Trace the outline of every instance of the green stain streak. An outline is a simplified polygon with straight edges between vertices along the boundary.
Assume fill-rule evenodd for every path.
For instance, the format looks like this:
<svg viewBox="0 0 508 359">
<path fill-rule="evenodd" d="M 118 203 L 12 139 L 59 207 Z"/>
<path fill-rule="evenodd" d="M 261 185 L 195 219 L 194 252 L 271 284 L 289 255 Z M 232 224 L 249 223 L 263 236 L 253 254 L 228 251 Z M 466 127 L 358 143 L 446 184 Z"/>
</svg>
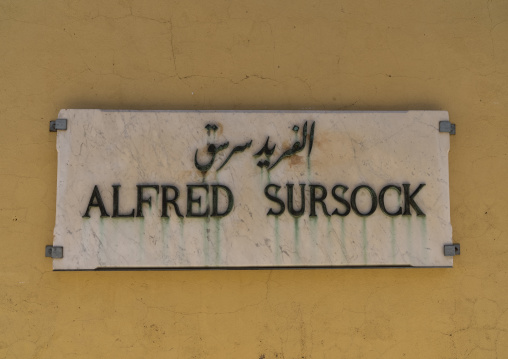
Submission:
<svg viewBox="0 0 508 359">
<path fill-rule="evenodd" d="M 204 245 L 205 265 L 209 265 L 211 261 L 210 260 L 210 217 L 206 217 L 203 222 L 204 224 Z M 209 196 L 206 196 L 204 202 L 206 203 L 204 203 L 206 207 L 204 208 L 208 208 L 209 204 Z M 200 213 L 202 212 L 201 210 L 201 206 L 202 200 L 198 203 L 200 204 L 199 209 Z"/>
<path fill-rule="evenodd" d="M 221 261 L 221 249 L 220 251 L 221 246 L 220 227 L 220 220 L 219 218 L 215 218 L 213 219 L 215 226 L 215 265 L 219 265 Z"/>
<path fill-rule="evenodd" d="M 411 253 L 413 252 L 413 244 L 412 233 L 413 235 L 412 226 L 412 216 L 403 216 L 406 218 L 407 224 L 406 226 L 407 230 L 407 244 L 408 252 Z"/>
<path fill-rule="evenodd" d="M 363 246 L 364 264 L 368 264 L 367 247 L 368 246 L 367 233 L 366 218 L 364 217 L 362 217 L 362 232 Z"/>
<path fill-rule="evenodd" d="M 327 243 L 327 253 L 331 253 L 331 242 L 332 244 L 331 235 L 332 231 L 331 216 L 325 218 L 327 218 L 327 229 L 326 233 Z"/>
<path fill-rule="evenodd" d="M 299 250 L 300 239 L 299 222 L 299 217 L 294 217 L 294 244 L 296 256 L 297 263 L 300 263 L 301 261 Z"/>
<path fill-rule="evenodd" d="M 260 183 L 264 183 L 265 181 L 264 176 L 265 178 L 265 168 L 263 167 L 261 168 L 260 169 L 260 173 L 259 171 L 260 177 Z M 268 179 L 269 177 L 269 173 L 270 172 L 266 171 L 267 172 L 266 176 L 267 176 Z M 269 183 L 269 180 L 268 181 Z"/>
<path fill-rule="evenodd" d="M 390 217 L 391 225 L 390 233 L 391 237 L 391 246 L 392 262 L 395 262 L 396 254 L 396 238 L 395 221 L 394 217 Z"/>
<path fill-rule="evenodd" d="M 145 227 L 144 218 L 140 218 L 139 221 L 139 256 L 141 259 L 144 258 L 145 240 L 144 242 L 145 231 Z"/>
<path fill-rule="evenodd" d="M 210 219 L 206 217 L 203 221 L 203 230 L 204 234 L 203 239 L 203 249 L 204 261 L 205 265 L 209 265 L 209 248 L 210 230 L 209 225 Z"/>
<path fill-rule="evenodd" d="M 279 265 L 282 261 L 281 251 L 280 246 L 280 237 L 279 224 L 279 220 L 278 216 L 275 216 L 274 219 L 275 248 L 274 252 L 275 256 L 275 262 Z"/>
<path fill-rule="evenodd" d="M 317 244 L 318 232 L 317 228 L 318 222 L 318 218 L 317 216 L 315 217 L 309 217 L 309 223 L 311 239 L 315 241 L 315 245 L 312 246 L 313 249 L 318 248 L 320 247 Z M 312 261 L 314 253 L 314 250 L 311 254 L 310 252 L 311 257 L 311 261 Z"/>
<path fill-rule="evenodd" d="M 339 242 L 343 256 L 347 264 L 348 263 L 349 263 L 347 251 L 345 241 L 346 231 L 346 227 L 344 217 L 340 217 L 341 227 L 341 233 L 340 235 Z"/>
<path fill-rule="evenodd" d="M 428 254 L 429 252 L 427 249 L 428 240 L 426 217 L 420 216 L 422 217 L 417 217 L 420 222 L 421 226 L 421 238 L 422 238 L 421 242 L 423 254 L 423 258 L 426 259 L 428 258 Z"/>
<path fill-rule="evenodd" d="M 169 249 L 170 229 L 169 218 L 161 218 L 161 233 L 163 244 L 163 251 L 162 256 L 166 262 L 169 257 Z"/>
<path fill-rule="evenodd" d="M 182 218 L 178 217 L 179 222 L 180 234 L 180 239 L 179 248 L 178 250 L 180 254 L 179 258 L 183 258 L 184 256 L 185 249 L 184 230 L 184 218 Z M 180 263 L 183 264 L 188 264 L 186 263 Z"/>
<path fill-rule="evenodd" d="M 260 177 L 261 183 L 264 183 L 265 181 L 265 171 L 266 173 L 266 179 L 267 183 L 270 183 L 271 179 L 270 172 L 266 167 L 261 167 L 260 170 Z M 270 161 L 270 156 L 266 156 L 266 160 L 269 161 Z M 257 159 L 260 160 L 261 160 L 261 158 Z"/>
</svg>

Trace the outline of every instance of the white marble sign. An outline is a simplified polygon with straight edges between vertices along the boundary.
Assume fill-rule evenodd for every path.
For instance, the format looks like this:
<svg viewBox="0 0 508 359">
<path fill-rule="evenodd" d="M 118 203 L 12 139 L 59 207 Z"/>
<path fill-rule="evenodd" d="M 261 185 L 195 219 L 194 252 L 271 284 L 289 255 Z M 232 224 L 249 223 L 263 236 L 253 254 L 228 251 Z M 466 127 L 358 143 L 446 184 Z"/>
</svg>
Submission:
<svg viewBox="0 0 508 359">
<path fill-rule="evenodd" d="M 53 246 L 63 246 L 63 259 L 53 259 L 53 268 L 59 270 L 117 268 L 299 267 L 360 266 L 452 266 L 452 257 L 444 256 L 443 245 L 452 243 L 450 216 L 448 166 L 449 134 L 439 132 L 439 122 L 449 120 L 446 111 L 375 112 L 171 111 L 134 111 L 62 110 L 58 117 L 68 119 L 67 130 L 57 131 L 58 165 L 57 206 Z"/>
</svg>

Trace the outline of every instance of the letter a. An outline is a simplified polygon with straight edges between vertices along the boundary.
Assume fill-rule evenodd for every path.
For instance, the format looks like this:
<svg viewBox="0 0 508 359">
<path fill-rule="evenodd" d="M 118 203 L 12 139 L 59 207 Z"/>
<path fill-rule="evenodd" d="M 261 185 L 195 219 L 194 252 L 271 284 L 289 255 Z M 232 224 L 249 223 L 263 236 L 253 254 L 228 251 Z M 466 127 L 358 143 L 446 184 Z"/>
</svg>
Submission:
<svg viewBox="0 0 508 359">
<path fill-rule="evenodd" d="M 99 217 L 109 217 L 108 213 L 106 211 L 103 200 L 102 199 L 99 191 L 97 185 L 95 185 L 86 211 L 84 215 L 83 214 L 83 218 L 88 218 L 90 217 L 89 213 L 90 207 L 99 207 L 99 208 L 101 212 L 101 216 Z"/>
</svg>

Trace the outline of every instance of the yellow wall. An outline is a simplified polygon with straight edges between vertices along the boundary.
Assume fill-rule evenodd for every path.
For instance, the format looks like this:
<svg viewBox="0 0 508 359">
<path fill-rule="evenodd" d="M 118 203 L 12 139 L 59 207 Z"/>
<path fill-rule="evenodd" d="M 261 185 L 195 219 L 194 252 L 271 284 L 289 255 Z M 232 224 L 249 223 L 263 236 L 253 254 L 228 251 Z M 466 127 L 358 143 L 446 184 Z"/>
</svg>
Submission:
<svg viewBox="0 0 508 359">
<path fill-rule="evenodd" d="M 162 1 L 84 1 L 0 0 L 0 287 L 0 358 L 508 358 L 507 204 L 508 154 L 508 4 L 506 0 L 273 1 Z M 458 134 L 451 138 L 450 169 L 451 215 L 455 241 L 460 243 L 462 252 L 451 269 L 374 269 L 112 272 L 52 272 L 51 260 L 44 257 L 44 245 L 51 244 L 55 215 L 57 153 L 55 148 L 56 134 L 47 132 L 49 123 L 61 108 L 159 109 L 448 110 Z"/>
</svg>

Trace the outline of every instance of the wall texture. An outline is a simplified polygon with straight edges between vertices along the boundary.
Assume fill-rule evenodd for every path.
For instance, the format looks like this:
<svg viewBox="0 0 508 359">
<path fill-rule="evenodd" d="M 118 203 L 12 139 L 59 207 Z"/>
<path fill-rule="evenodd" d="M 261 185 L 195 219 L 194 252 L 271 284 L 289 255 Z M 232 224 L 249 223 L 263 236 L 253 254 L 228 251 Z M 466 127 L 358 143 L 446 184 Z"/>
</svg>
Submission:
<svg viewBox="0 0 508 359">
<path fill-rule="evenodd" d="M 507 264 L 508 196 L 505 188 L 508 171 L 508 2 L 503 0 L 275 1 L 130 1 L 84 1 L 0 0 L 0 244 L 0 358 L 418 358 L 508 358 L 508 307 Z M 48 123 L 64 108 L 162 109 L 448 110 L 458 134 L 451 137 L 450 170 L 453 237 L 463 247 L 453 269 L 381 269 L 104 272 L 52 272 L 50 259 L 44 257 L 44 245 L 51 244 L 55 215 L 57 153 L 55 147 L 56 135 L 48 132 Z"/>
</svg>

